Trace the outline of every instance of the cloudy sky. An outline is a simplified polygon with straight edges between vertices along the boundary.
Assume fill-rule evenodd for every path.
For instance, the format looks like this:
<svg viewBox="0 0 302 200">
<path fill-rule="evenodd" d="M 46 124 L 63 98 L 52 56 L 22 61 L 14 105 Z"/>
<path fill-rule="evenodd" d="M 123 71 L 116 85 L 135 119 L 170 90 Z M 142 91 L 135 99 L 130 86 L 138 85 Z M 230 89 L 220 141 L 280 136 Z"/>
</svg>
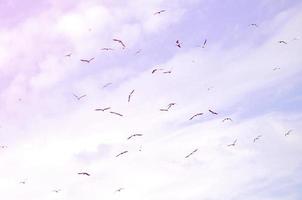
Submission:
<svg viewBox="0 0 302 200">
<path fill-rule="evenodd" d="M 297 200 L 302 198 L 302 55 L 302 3 L 298 0 L 227 0 L 223 1 L 215 0 L 80 0 L 76 1 L 66 0 L 22 0 L 1 0 L 0 6 L 0 197 L 6 200 L 97 200 L 101 199 L 116 200 L 223 200 Z M 161 111 L 170 103 L 176 103 L 167 111 Z M 143 135 L 126 140 L 132 133 Z M 94 58 L 89 64 L 79 60 Z M 94 110 L 107 107 L 111 108 L 103 112 Z M 92 176 L 78 175 L 79 172 L 87 172 Z M 121 39 L 125 47 L 112 39 Z M 196 113 L 204 114 L 189 120 Z M 181 48 L 176 47 L 176 39 L 180 42 Z M 128 95 L 134 89 L 129 103 Z M 75 96 L 87 95 L 79 100 Z M 109 112 L 122 113 L 122 117 Z M 113 48 L 107 52 L 101 48 Z M 236 140 L 235 146 L 227 146 Z M 128 152 L 117 157 L 123 150 Z M 209 109 L 219 114 L 210 114 Z M 189 158 L 185 157 L 197 149 Z M 161 70 L 150 73 L 156 68 Z M 57 194 L 52 190 L 61 190 Z M 166 11 L 155 15 L 160 10 Z"/>
</svg>

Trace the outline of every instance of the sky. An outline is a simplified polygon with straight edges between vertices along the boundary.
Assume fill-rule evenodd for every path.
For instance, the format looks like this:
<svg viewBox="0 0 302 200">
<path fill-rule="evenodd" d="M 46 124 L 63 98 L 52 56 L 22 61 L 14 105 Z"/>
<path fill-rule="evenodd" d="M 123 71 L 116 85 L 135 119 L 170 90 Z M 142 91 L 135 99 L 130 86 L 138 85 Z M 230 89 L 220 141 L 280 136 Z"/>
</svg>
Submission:
<svg viewBox="0 0 302 200">
<path fill-rule="evenodd" d="M 202 200 L 297 200 L 302 198 L 302 56 L 302 3 L 298 0 L 227 0 L 223 1 L 213 0 L 87 0 L 50 0 L 32 1 L 1 0 L 0 6 L 0 199 L 13 200 L 97 200 L 101 199 L 116 200 Z M 112 39 L 119 39 L 125 44 L 126 48 Z M 102 112 L 94 110 L 107 107 L 111 108 Z M 171 103 L 175 103 L 166 111 L 161 111 Z M 88 63 L 80 60 L 95 58 Z M 204 113 L 190 120 L 196 113 Z M 86 171 L 90 176 L 78 175 Z M 108 52 L 101 48 L 113 48 Z M 134 134 L 142 135 L 127 139 Z M 181 49 L 175 44 L 178 39 Z M 109 112 L 118 112 L 120 116 Z M 205 39 L 207 44 L 202 48 Z M 128 97 L 134 89 L 129 101 Z"/>
</svg>

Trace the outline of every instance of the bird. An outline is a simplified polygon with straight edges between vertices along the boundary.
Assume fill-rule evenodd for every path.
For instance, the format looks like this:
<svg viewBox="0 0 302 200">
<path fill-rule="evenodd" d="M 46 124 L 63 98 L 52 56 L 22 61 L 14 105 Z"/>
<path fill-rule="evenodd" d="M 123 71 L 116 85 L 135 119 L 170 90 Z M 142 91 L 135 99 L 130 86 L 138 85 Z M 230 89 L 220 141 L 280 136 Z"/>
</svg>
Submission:
<svg viewBox="0 0 302 200">
<path fill-rule="evenodd" d="M 274 67 L 273 70 L 274 71 L 282 69 L 279 67 Z"/>
<path fill-rule="evenodd" d="M 237 142 L 237 138 L 232 144 L 226 145 L 230 147 L 231 146 L 235 146 L 236 142 Z"/>
<path fill-rule="evenodd" d="M 194 114 L 189 120 L 191 120 L 196 117 L 204 114 L 202 113 L 196 113 L 198 114 Z"/>
<path fill-rule="evenodd" d="M 293 131 L 291 130 L 289 130 L 285 133 L 285 136 L 291 135 L 289 134 Z"/>
<path fill-rule="evenodd" d="M 184 157 L 186 158 L 190 157 L 192 155 L 199 150 L 197 149 L 196 149 L 191 152 L 191 153 Z"/>
<path fill-rule="evenodd" d="M 130 136 L 126 139 L 128 140 L 132 138 L 132 137 L 143 136 L 143 134 L 134 134 Z"/>
<path fill-rule="evenodd" d="M 228 121 L 232 121 L 232 119 L 230 118 L 226 118 L 221 121 L 223 122 Z"/>
<path fill-rule="evenodd" d="M 100 50 L 107 51 L 111 51 L 115 49 L 111 48 L 103 48 Z"/>
<path fill-rule="evenodd" d="M 62 190 L 60 189 L 57 189 L 53 190 L 53 192 L 58 193 Z"/>
<path fill-rule="evenodd" d="M 110 109 L 112 107 L 107 107 L 105 108 L 100 108 L 94 110 L 96 111 L 105 111 Z"/>
<path fill-rule="evenodd" d="M 168 109 L 160 109 L 160 111 L 168 111 Z"/>
<path fill-rule="evenodd" d="M 207 39 L 205 39 L 203 44 L 202 48 L 206 48 L 205 47 L 207 43 Z"/>
<path fill-rule="evenodd" d="M 153 74 L 157 71 L 160 71 L 164 69 L 158 68 L 155 69 L 153 69 L 151 73 Z"/>
<path fill-rule="evenodd" d="M 140 49 L 136 51 L 135 54 L 136 55 L 140 53 L 141 51 L 141 49 Z"/>
<path fill-rule="evenodd" d="M 80 61 L 84 62 L 89 63 L 93 60 L 94 60 L 94 56 L 93 58 L 87 59 L 81 59 Z"/>
<path fill-rule="evenodd" d="M 281 43 L 286 44 L 288 43 L 282 40 L 278 41 L 278 43 L 283 44 Z"/>
<path fill-rule="evenodd" d="M 162 13 L 166 11 L 167 10 L 161 10 L 156 12 L 155 11 L 154 15 L 157 15 Z"/>
<path fill-rule="evenodd" d="M 122 192 L 120 191 L 124 190 L 124 188 L 120 188 L 115 191 L 116 192 Z"/>
<path fill-rule="evenodd" d="M 132 96 L 135 90 L 133 89 L 128 96 L 128 102 L 130 102 Z"/>
<path fill-rule="evenodd" d="M 65 57 L 71 57 L 72 54 L 70 53 L 68 54 L 66 54 Z"/>
<path fill-rule="evenodd" d="M 262 135 L 258 135 L 257 137 L 253 139 L 253 141 L 254 143 L 262 137 Z"/>
<path fill-rule="evenodd" d="M 124 50 L 126 47 L 126 46 L 123 42 L 123 41 L 118 39 L 114 39 L 112 40 L 121 44 Z"/>
<path fill-rule="evenodd" d="M 180 44 L 179 40 L 176 40 L 176 46 L 180 48 L 181 48 L 181 44 Z"/>
<path fill-rule="evenodd" d="M 112 84 L 110 81 L 108 84 L 107 82 L 104 86 L 103 84 L 103 88 L 105 88 Z"/>
<path fill-rule="evenodd" d="M 208 110 L 209 112 L 215 115 L 218 115 L 218 113 L 211 110 Z"/>
<path fill-rule="evenodd" d="M 123 115 L 119 113 L 111 111 L 109 112 L 112 114 L 114 114 L 122 117 Z"/>
<path fill-rule="evenodd" d="M 169 103 L 166 109 L 160 109 L 160 111 L 168 111 L 171 107 L 175 105 L 177 103 Z"/>
<path fill-rule="evenodd" d="M 26 183 L 25 179 L 24 181 L 20 181 L 19 184 L 26 184 Z"/>
<path fill-rule="evenodd" d="M 88 95 L 85 94 L 85 95 L 78 96 L 74 94 L 72 95 L 78 100 L 80 100 Z"/>
<path fill-rule="evenodd" d="M 90 174 L 86 172 L 79 172 L 78 175 L 81 175 L 90 176 Z"/>
<path fill-rule="evenodd" d="M 162 72 L 165 74 L 172 73 L 172 71 L 170 70 Z"/>
<path fill-rule="evenodd" d="M 6 145 L 1 145 L 3 146 L 0 146 L 1 149 L 8 148 Z"/>
<path fill-rule="evenodd" d="M 128 151 L 124 151 L 120 153 L 115 156 L 118 157 L 126 153 L 128 153 Z"/>
<path fill-rule="evenodd" d="M 249 26 L 253 26 L 258 28 L 258 25 L 255 23 L 251 23 L 253 24 L 249 24 Z"/>
</svg>

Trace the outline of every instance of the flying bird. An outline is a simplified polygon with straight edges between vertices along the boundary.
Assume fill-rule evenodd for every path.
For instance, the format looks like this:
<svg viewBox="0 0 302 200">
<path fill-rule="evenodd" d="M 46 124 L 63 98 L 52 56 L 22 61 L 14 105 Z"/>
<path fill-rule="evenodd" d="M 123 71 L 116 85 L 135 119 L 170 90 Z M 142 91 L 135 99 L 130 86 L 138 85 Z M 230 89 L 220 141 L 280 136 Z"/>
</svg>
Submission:
<svg viewBox="0 0 302 200">
<path fill-rule="evenodd" d="M 123 41 L 118 39 L 114 39 L 112 40 L 121 44 L 124 50 L 126 47 L 126 46 L 123 42 Z"/>
<path fill-rule="evenodd" d="M 197 149 L 196 149 L 191 152 L 191 153 L 184 157 L 186 158 L 190 157 L 192 155 L 199 150 Z"/>
<path fill-rule="evenodd" d="M 258 135 L 257 137 L 253 139 L 253 141 L 254 143 L 262 137 L 262 135 Z"/>
<path fill-rule="evenodd" d="M 111 51 L 115 49 L 111 48 L 103 48 L 100 50 L 107 51 Z"/>
<path fill-rule="evenodd" d="M 158 68 L 155 69 L 153 69 L 151 73 L 153 74 L 157 71 L 160 71 L 164 69 Z"/>
<path fill-rule="evenodd" d="M 130 102 L 132 96 L 135 90 L 133 89 L 128 96 L 128 102 Z"/>
<path fill-rule="evenodd" d="M 94 56 L 93 58 L 87 59 L 81 59 L 80 61 L 84 62 L 89 63 L 93 60 L 94 60 Z"/>
<path fill-rule="evenodd" d="M 139 54 L 141 51 L 141 49 L 139 49 L 139 50 L 135 52 L 135 55 Z"/>
<path fill-rule="evenodd" d="M 62 190 L 60 189 L 57 189 L 53 190 L 53 192 L 58 193 Z"/>
<path fill-rule="evenodd" d="M 287 42 L 286 42 L 282 40 L 277 42 L 281 44 L 284 43 L 282 44 L 287 44 Z"/>
<path fill-rule="evenodd" d="M 289 130 L 285 133 L 285 136 L 291 135 L 289 134 L 293 131 L 291 130 Z"/>
<path fill-rule="evenodd" d="M 165 74 L 172 73 L 172 71 L 170 70 L 162 72 Z"/>
<path fill-rule="evenodd" d="M 132 138 L 132 137 L 143 136 L 143 134 L 134 134 L 130 136 L 126 139 L 128 140 Z"/>
<path fill-rule="evenodd" d="M 198 114 L 194 114 L 189 120 L 191 120 L 196 117 L 204 114 L 202 113 L 196 113 Z"/>
<path fill-rule="evenodd" d="M 85 95 L 78 96 L 74 94 L 72 95 L 78 100 L 80 100 L 88 95 L 85 94 Z"/>
<path fill-rule="evenodd" d="M 114 114 L 122 117 L 123 115 L 119 113 L 111 111 L 109 112 L 112 114 Z"/>
<path fill-rule="evenodd" d="M 71 54 L 66 54 L 65 57 L 71 57 L 72 54 L 70 53 Z"/>
<path fill-rule="evenodd" d="M 102 87 L 105 88 L 112 84 L 111 82 L 107 83 Z"/>
<path fill-rule="evenodd" d="M 26 181 L 20 181 L 19 184 L 26 184 Z"/>
<path fill-rule="evenodd" d="M 221 121 L 223 122 L 228 121 L 232 121 L 232 119 L 230 118 L 226 118 Z"/>
<path fill-rule="evenodd" d="M 177 103 L 169 103 L 166 109 L 160 109 L 160 111 L 168 111 L 171 107 L 175 105 Z"/>
<path fill-rule="evenodd" d="M 232 144 L 226 145 L 230 147 L 231 146 L 235 146 L 237 141 L 237 138 Z"/>
<path fill-rule="evenodd" d="M 203 44 L 202 48 L 206 48 L 205 47 L 207 43 L 207 39 L 205 39 Z"/>
<path fill-rule="evenodd" d="M 278 67 L 275 67 L 274 69 L 273 67 L 273 71 L 280 70 L 282 68 Z"/>
<path fill-rule="evenodd" d="M 211 110 L 208 110 L 209 112 L 215 115 L 218 115 L 218 113 Z"/>
<path fill-rule="evenodd" d="M 160 109 L 160 111 L 168 111 L 168 109 Z"/>
<path fill-rule="evenodd" d="M 156 12 L 155 11 L 154 15 L 157 15 L 162 13 L 166 11 L 167 10 L 161 10 Z"/>
<path fill-rule="evenodd" d="M 105 108 L 100 108 L 94 110 L 96 111 L 105 111 L 110 109 L 112 107 L 107 107 Z"/>
<path fill-rule="evenodd" d="M 120 153 L 115 156 L 118 157 L 126 153 L 128 153 L 128 151 L 124 151 Z"/>
<path fill-rule="evenodd" d="M 124 188 L 120 188 L 115 191 L 116 192 L 122 192 L 120 191 L 124 190 Z"/>
<path fill-rule="evenodd" d="M 5 145 L 1 145 L 3 146 L 0 146 L 0 148 L 4 149 L 5 148 L 9 148 Z"/>
<path fill-rule="evenodd" d="M 78 175 L 81 175 L 90 176 L 90 174 L 86 172 L 79 172 Z"/>
<path fill-rule="evenodd" d="M 258 25 L 254 23 L 250 24 L 249 25 L 249 26 L 253 26 L 258 28 Z"/>
<path fill-rule="evenodd" d="M 181 48 L 181 44 L 180 44 L 179 40 L 176 40 L 176 46 L 180 48 Z"/>
</svg>

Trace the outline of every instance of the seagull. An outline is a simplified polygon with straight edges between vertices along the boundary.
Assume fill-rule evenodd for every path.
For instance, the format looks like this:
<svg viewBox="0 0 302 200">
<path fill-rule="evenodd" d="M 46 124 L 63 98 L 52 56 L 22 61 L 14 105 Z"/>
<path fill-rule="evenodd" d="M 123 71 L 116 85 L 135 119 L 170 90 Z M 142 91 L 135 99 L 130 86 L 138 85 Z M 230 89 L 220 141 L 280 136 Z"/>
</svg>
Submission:
<svg viewBox="0 0 302 200">
<path fill-rule="evenodd" d="M 111 111 L 109 112 L 112 114 L 114 114 L 122 117 L 123 115 L 119 113 Z"/>
<path fill-rule="evenodd" d="M 105 108 L 100 108 L 94 110 L 96 111 L 105 111 L 110 109 L 112 107 L 107 107 Z"/>
<path fill-rule="evenodd" d="M 166 109 L 160 109 L 160 111 L 168 111 L 171 107 L 175 105 L 177 103 L 169 103 Z"/>
<path fill-rule="evenodd" d="M 112 84 L 111 82 L 107 83 L 102 87 L 105 88 Z"/>
<path fill-rule="evenodd" d="M 133 137 L 139 136 L 143 136 L 143 134 L 134 134 L 130 136 L 126 139 L 128 140 L 132 138 Z"/>
<path fill-rule="evenodd" d="M 53 192 L 58 193 L 62 190 L 60 189 L 55 189 L 57 190 L 53 190 Z"/>
<path fill-rule="evenodd" d="M 207 41 L 207 39 L 205 39 L 203 44 L 202 48 L 205 48 Z"/>
<path fill-rule="evenodd" d="M 74 97 L 78 99 L 76 100 L 80 100 L 88 95 L 85 95 L 87 94 L 80 96 L 76 96 L 78 95 L 73 94 Z"/>
<path fill-rule="evenodd" d="M 81 59 L 80 61 L 84 62 L 89 63 L 93 60 L 94 60 L 94 56 L 93 58 L 87 59 Z"/>
<path fill-rule="evenodd" d="M 19 184 L 26 184 L 26 181 L 20 181 Z"/>
<path fill-rule="evenodd" d="M 120 191 L 124 190 L 124 188 L 120 188 L 115 191 L 116 192 L 122 192 Z"/>
<path fill-rule="evenodd" d="M 215 115 L 218 115 L 218 113 L 211 110 L 208 110 L 209 112 Z"/>
<path fill-rule="evenodd" d="M 164 69 L 158 68 L 160 69 L 157 68 L 155 69 L 153 69 L 151 73 L 153 74 L 157 71 L 162 70 Z"/>
<path fill-rule="evenodd" d="M 162 72 L 165 74 L 172 73 L 172 71 L 170 70 Z"/>
<path fill-rule="evenodd" d="M 257 137 L 253 139 L 253 141 L 254 143 L 262 137 L 262 135 L 258 135 Z"/>
<path fill-rule="evenodd" d="M 230 147 L 231 146 L 235 146 L 236 142 L 237 142 L 237 138 L 232 144 L 226 145 Z"/>
<path fill-rule="evenodd" d="M 180 48 L 181 48 L 181 44 L 180 44 L 179 40 L 176 40 L 176 46 Z"/>
<path fill-rule="evenodd" d="M 86 172 L 81 172 L 77 174 L 80 175 L 90 176 L 90 174 Z"/>
<path fill-rule="evenodd" d="M 160 111 L 168 111 L 168 109 L 160 109 Z"/>
<path fill-rule="evenodd" d="M 285 133 L 285 136 L 291 135 L 289 134 L 293 131 L 291 130 L 289 130 Z"/>
<path fill-rule="evenodd" d="M 122 46 L 124 50 L 126 47 L 122 40 L 117 39 L 113 39 L 113 41 L 120 43 Z"/>
<path fill-rule="evenodd" d="M 159 11 L 154 13 L 154 15 L 157 15 L 162 13 L 166 11 L 167 10 L 161 10 Z"/>
<path fill-rule="evenodd" d="M 70 53 L 71 54 L 66 54 L 65 57 L 71 57 L 72 54 Z"/>
<path fill-rule="evenodd" d="M 232 119 L 230 118 L 226 118 L 221 121 L 223 122 L 228 121 L 232 121 Z"/>
<path fill-rule="evenodd" d="M 253 26 L 258 28 L 258 25 L 254 23 L 250 24 L 249 25 L 249 26 Z"/>
<path fill-rule="evenodd" d="M 273 67 L 273 71 L 280 70 L 282 68 L 278 67 L 275 67 L 274 69 Z"/>
<path fill-rule="evenodd" d="M 111 48 L 103 48 L 100 50 L 107 51 L 111 51 L 115 49 Z"/>
<path fill-rule="evenodd" d="M 286 44 L 288 43 L 282 40 L 277 42 L 279 43 L 282 44 L 280 43 Z"/>
<path fill-rule="evenodd" d="M 190 157 L 192 155 L 199 150 L 197 149 L 196 149 L 191 152 L 191 153 L 184 157 L 186 158 Z"/>
<path fill-rule="evenodd" d="M 203 115 L 203 113 L 198 113 L 194 115 L 188 120 L 191 120 L 197 116 Z"/>
<path fill-rule="evenodd" d="M 120 153 L 115 156 L 118 157 L 126 153 L 128 153 L 128 151 L 124 151 Z"/>
<path fill-rule="evenodd" d="M 135 90 L 133 89 L 128 96 L 128 102 L 130 102 L 132 94 L 133 94 Z"/>
</svg>

